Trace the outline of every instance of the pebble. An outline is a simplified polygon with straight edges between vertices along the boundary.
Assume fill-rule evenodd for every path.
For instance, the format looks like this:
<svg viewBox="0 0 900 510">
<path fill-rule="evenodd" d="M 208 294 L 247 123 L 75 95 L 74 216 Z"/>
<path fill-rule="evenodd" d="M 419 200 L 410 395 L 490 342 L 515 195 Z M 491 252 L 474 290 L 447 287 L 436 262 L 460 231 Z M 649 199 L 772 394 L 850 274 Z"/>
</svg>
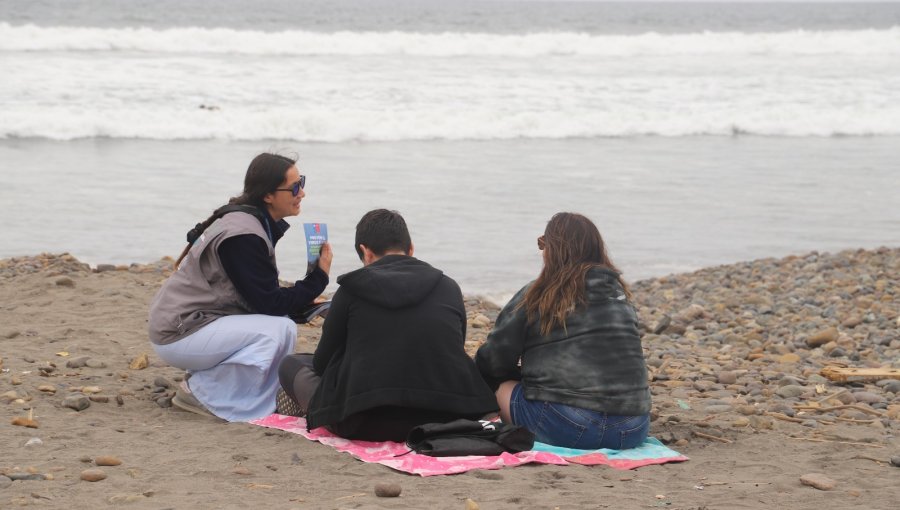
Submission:
<svg viewBox="0 0 900 510">
<path fill-rule="evenodd" d="M 780 363 L 797 363 L 801 361 L 801 357 L 794 353 L 787 353 L 779 356 L 778 361 Z"/>
<path fill-rule="evenodd" d="M 862 323 L 863 319 L 857 316 L 853 316 L 855 317 L 850 317 L 845 320 L 840 325 L 845 328 L 854 328 Z"/>
<path fill-rule="evenodd" d="M 890 459 L 891 464 L 895 467 L 900 467 L 900 456 L 895 456 Z"/>
<path fill-rule="evenodd" d="M 65 407 L 73 409 L 79 412 L 88 408 L 91 404 L 90 400 L 86 396 L 77 394 L 68 396 L 63 400 L 62 405 Z"/>
<path fill-rule="evenodd" d="M 154 386 L 168 389 L 172 387 L 172 383 L 165 378 L 160 376 L 154 379 L 153 384 Z"/>
<path fill-rule="evenodd" d="M 88 468 L 90 469 L 83 470 L 80 474 L 80 479 L 86 481 L 91 482 L 95 482 L 100 481 L 107 478 L 106 474 L 103 470 L 95 468 Z"/>
<path fill-rule="evenodd" d="M 874 393 L 865 391 L 855 392 L 854 391 L 853 396 L 856 402 L 862 402 L 870 404 L 877 403 L 882 403 L 887 401 L 884 396 L 878 395 Z"/>
<path fill-rule="evenodd" d="M 469 498 L 468 497 L 465 501 L 465 510 L 480 510 L 480 507 L 477 502 Z"/>
<path fill-rule="evenodd" d="M 882 386 L 882 389 L 887 392 L 895 393 L 896 394 L 900 394 L 900 380 L 890 380 Z"/>
<path fill-rule="evenodd" d="M 725 385 L 734 384 L 737 382 L 737 376 L 734 372 L 730 371 L 723 371 L 718 374 L 717 379 L 720 384 L 727 384 Z"/>
<path fill-rule="evenodd" d="M 68 277 L 59 277 L 54 283 L 58 286 L 67 287 L 71 287 L 70 288 L 75 286 L 75 281 Z"/>
<path fill-rule="evenodd" d="M 741 417 L 734 420 L 731 424 L 731 426 L 737 428 L 741 428 L 746 427 L 750 425 L 750 420 L 746 417 Z"/>
<path fill-rule="evenodd" d="M 149 366 L 149 356 L 145 353 L 143 353 L 138 356 L 132 359 L 129 364 L 129 368 L 133 370 L 143 370 Z"/>
<path fill-rule="evenodd" d="M 777 395 L 783 398 L 795 398 L 807 392 L 807 388 L 797 385 L 791 384 L 784 386 L 780 387 L 776 392 Z"/>
<path fill-rule="evenodd" d="M 93 402 L 102 403 L 106 403 L 109 401 L 109 397 L 104 395 L 92 395 L 88 398 Z"/>
<path fill-rule="evenodd" d="M 749 417 L 749 422 L 751 427 L 757 430 L 770 430 L 774 428 L 774 421 L 773 417 L 756 415 Z"/>
<path fill-rule="evenodd" d="M 470 324 L 475 328 L 489 328 L 491 325 L 491 319 L 484 315 L 479 313 L 477 314 L 471 319 Z"/>
<path fill-rule="evenodd" d="M 25 444 L 26 447 L 37 446 L 41 446 L 43 445 L 43 441 L 39 438 L 35 437 L 31 437 Z"/>
<path fill-rule="evenodd" d="M 837 482 L 823 474 L 817 473 L 809 473 L 801 476 L 800 480 L 802 484 L 810 486 L 820 490 L 827 491 L 834 489 L 837 484 Z"/>
<path fill-rule="evenodd" d="M 90 357 L 84 356 L 80 356 L 82 357 L 72 358 L 66 362 L 66 367 L 72 369 L 76 369 L 84 367 L 87 363 Z"/>
<path fill-rule="evenodd" d="M 104 361 L 100 360 L 92 359 L 90 359 L 86 361 L 86 366 L 90 368 L 98 369 L 107 367 L 107 365 Z"/>
<path fill-rule="evenodd" d="M 39 385 L 37 389 L 42 392 L 46 393 L 55 394 L 57 390 L 55 386 L 44 384 L 46 385 Z"/>
<path fill-rule="evenodd" d="M 807 345 L 811 347 L 816 347 L 821 346 L 833 341 L 837 341 L 839 336 L 838 330 L 834 327 L 830 327 L 809 336 L 806 341 Z"/>
<path fill-rule="evenodd" d="M 98 466 L 117 466 L 123 463 L 122 461 L 116 457 L 112 456 L 99 456 L 94 459 L 94 463 Z"/>
<path fill-rule="evenodd" d="M 48 479 L 45 475 L 38 473 L 8 473 L 6 476 L 13 481 L 42 481 Z"/>
<path fill-rule="evenodd" d="M 756 415 L 758 411 L 756 406 L 749 405 L 742 405 L 737 408 L 739 413 L 743 415 L 748 416 Z"/>
<path fill-rule="evenodd" d="M 12 484 L 12 480 L 8 477 L 4 475 L 0 475 L 0 489 L 5 489 L 11 485 Z"/>
<path fill-rule="evenodd" d="M 375 485 L 374 492 L 377 497 L 396 497 L 400 496 L 402 489 L 400 485 L 395 483 L 379 483 Z"/>
</svg>

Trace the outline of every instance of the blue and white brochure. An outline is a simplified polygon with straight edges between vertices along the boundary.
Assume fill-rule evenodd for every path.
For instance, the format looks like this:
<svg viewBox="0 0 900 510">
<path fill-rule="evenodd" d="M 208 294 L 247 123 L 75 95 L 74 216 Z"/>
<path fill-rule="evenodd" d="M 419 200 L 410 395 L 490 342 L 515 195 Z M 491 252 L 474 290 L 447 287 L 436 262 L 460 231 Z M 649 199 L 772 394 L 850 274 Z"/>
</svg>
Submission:
<svg viewBox="0 0 900 510">
<path fill-rule="evenodd" d="M 328 241 L 327 224 L 323 223 L 303 223 L 307 246 L 308 262 L 311 266 L 317 264 L 319 258 L 322 245 Z"/>
</svg>

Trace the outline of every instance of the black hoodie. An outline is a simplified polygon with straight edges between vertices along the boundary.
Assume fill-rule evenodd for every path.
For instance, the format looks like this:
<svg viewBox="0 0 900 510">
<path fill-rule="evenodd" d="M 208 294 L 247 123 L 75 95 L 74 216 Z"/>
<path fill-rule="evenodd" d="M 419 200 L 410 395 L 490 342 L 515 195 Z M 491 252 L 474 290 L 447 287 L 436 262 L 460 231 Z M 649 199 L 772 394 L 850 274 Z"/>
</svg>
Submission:
<svg viewBox="0 0 900 510">
<path fill-rule="evenodd" d="M 334 296 L 313 361 L 315 372 L 323 378 L 311 400 L 307 418 L 309 428 L 335 424 L 356 413 L 384 406 L 440 411 L 466 416 L 481 415 L 498 410 L 495 397 L 464 350 L 466 315 L 461 292 L 456 282 L 425 262 L 408 256 L 388 255 L 367 266 L 337 278 L 340 287 Z"/>
</svg>

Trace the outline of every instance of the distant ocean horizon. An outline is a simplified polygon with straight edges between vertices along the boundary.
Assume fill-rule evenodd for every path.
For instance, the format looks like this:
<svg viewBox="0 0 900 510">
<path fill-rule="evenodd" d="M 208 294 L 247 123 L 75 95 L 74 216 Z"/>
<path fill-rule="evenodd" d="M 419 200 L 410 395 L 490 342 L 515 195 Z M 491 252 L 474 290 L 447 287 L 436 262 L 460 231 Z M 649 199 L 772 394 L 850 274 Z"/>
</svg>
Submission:
<svg viewBox="0 0 900 510">
<path fill-rule="evenodd" d="M 285 278 L 303 276 L 302 221 L 327 221 L 337 250 L 336 271 L 355 268 L 351 229 L 367 207 L 393 207 L 408 216 L 421 255 L 459 280 L 467 292 L 506 295 L 536 275 L 541 263 L 533 241 L 553 211 L 576 210 L 595 219 L 629 280 L 721 263 L 806 251 L 900 244 L 900 213 L 893 197 L 900 185 L 896 146 L 900 146 L 900 3 L 740 4 L 370 0 L 332 1 L 263 0 L 250 5 L 240 1 L 8 0 L 0 5 L 0 211 L 6 219 L 0 257 L 67 250 L 94 263 L 146 262 L 180 251 L 183 232 L 239 190 L 244 169 L 255 152 L 272 149 L 297 153 L 310 183 L 304 211 L 278 253 Z"/>
</svg>

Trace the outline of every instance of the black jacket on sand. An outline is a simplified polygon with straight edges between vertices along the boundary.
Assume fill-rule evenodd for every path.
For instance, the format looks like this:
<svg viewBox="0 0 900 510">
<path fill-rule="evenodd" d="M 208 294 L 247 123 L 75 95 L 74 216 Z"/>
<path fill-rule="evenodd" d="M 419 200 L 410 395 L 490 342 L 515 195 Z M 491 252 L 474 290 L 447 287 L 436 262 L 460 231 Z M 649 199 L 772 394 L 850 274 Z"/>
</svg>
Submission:
<svg viewBox="0 0 900 510">
<path fill-rule="evenodd" d="M 587 303 L 571 312 L 565 322 L 565 328 L 557 327 L 545 336 L 540 333 L 539 324 L 527 324 L 525 307 L 519 307 L 530 284 L 521 289 L 501 311 L 491 333 L 476 354 L 476 364 L 488 383 L 495 387 L 507 380 L 521 380 L 526 399 L 553 402 L 623 416 L 639 416 L 650 412 L 651 404 L 647 371 L 637 326 L 637 318 L 633 307 L 628 301 L 614 271 L 596 267 L 589 270 L 585 278 Z"/>
<path fill-rule="evenodd" d="M 307 416 L 309 429 L 335 424 L 352 415 L 377 408 L 417 409 L 442 412 L 461 417 L 481 416 L 499 409 L 494 395 L 465 351 L 466 314 L 461 292 L 456 282 L 425 262 L 404 255 L 387 255 L 367 266 L 341 276 L 337 280 L 340 287 L 334 295 L 313 360 L 314 370 L 322 378 L 311 400 Z"/>
</svg>

